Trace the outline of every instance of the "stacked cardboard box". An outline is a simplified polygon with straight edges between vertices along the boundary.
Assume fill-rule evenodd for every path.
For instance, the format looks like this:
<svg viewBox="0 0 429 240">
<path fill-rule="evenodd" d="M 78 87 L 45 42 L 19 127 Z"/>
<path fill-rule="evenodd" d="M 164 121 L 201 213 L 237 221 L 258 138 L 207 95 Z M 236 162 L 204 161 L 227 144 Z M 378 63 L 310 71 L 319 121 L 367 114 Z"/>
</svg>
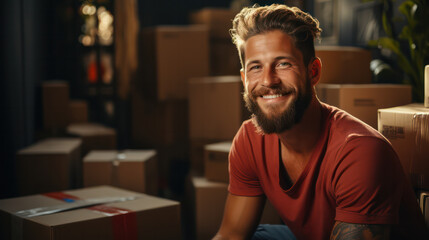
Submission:
<svg viewBox="0 0 429 240">
<path fill-rule="evenodd" d="M 61 240 L 78 239 L 82 240 L 99 239 L 181 239 L 180 212 L 180 206 L 178 202 L 107 186 L 97 187 L 35 195 L 24 197 L 0 200 L 0 239 L 40 239 Z"/>
<path fill-rule="evenodd" d="M 110 150 L 100 150 L 96 151 L 91 151 L 83 160 L 83 176 L 84 186 L 87 187 L 101 185 L 110 185 L 134 191 L 153 195 L 157 195 L 158 191 L 157 185 L 158 181 L 157 176 L 158 169 L 157 171 L 156 151 L 152 150 L 126 150 L 122 151 Z"/>
<path fill-rule="evenodd" d="M 191 167 L 197 173 L 202 173 L 204 168 L 203 163 L 203 147 L 205 144 L 228 140 L 232 140 L 244 120 L 248 119 L 250 115 L 244 105 L 242 98 L 243 86 L 240 76 L 220 76 L 216 77 L 194 78 L 189 81 L 189 134 L 191 141 Z"/>
<path fill-rule="evenodd" d="M 204 175 L 207 180 L 227 183 L 229 182 L 228 159 L 230 150 L 232 143 L 231 141 L 209 144 L 205 145 L 204 150 L 205 148 L 204 159 L 204 166 L 205 168 Z"/>
<path fill-rule="evenodd" d="M 65 81 L 46 81 L 42 83 L 43 120 L 45 132 L 46 130 L 49 136 L 55 136 L 64 135 L 67 126 L 72 123 L 88 122 L 88 109 L 87 102 L 83 100 L 70 99 L 69 94 L 69 84 Z"/>
<path fill-rule="evenodd" d="M 136 82 L 137 86 L 146 98 L 164 101 L 168 100 L 187 99 L 187 82 L 189 78 L 205 76 L 209 75 L 209 54 L 208 41 L 209 37 L 207 28 L 203 26 L 188 25 L 190 26 L 161 26 L 144 29 L 140 35 L 140 44 L 139 63 L 142 64 L 141 68 L 141 78 Z"/>
<path fill-rule="evenodd" d="M 429 108 L 425 108 L 422 104 L 411 104 L 407 105 L 382 109 L 378 109 L 378 129 L 392 144 L 399 157 L 404 169 L 409 175 L 415 188 L 424 189 L 429 189 L 429 147 Z"/>
<path fill-rule="evenodd" d="M 407 104 L 411 103 L 411 88 L 409 85 L 389 84 L 318 84 L 316 87 L 317 95 L 322 102 L 335 106 L 344 110 L 376 129 L 377 129 L 377 110 L 381 108 L 385 108 Z"/>
<path fill-rule="evenodd" d="M 59 132 L 64 131 L 69 122 L 69 115 L 68 111 L 69 107 L 69 86 L 67 82 L 63 81 L 51 81 L 47 82 L 42 82 L 42 94 L 43 110 L 44 128 L 55 132 Z"/>
<path fill-rule="evenodd" d="M 164 184 L 170 181 L 168 173 L 172 164 L 183 161 L 188 158 L 189 153 L 188 108 L 188 90 L 187 83 L 189 78 L 209 75 L 209 33 L 207 27 L 200 25 L 189 25 L 187 26 L 159 26 L 143 29 L 140 34 L 139 63 L 139 71 L 137 79 L 133 84 L 131 93 L 132 137 L 132 148 L 149 148 L 156 149 L 158 153 L 159 175 L 162 189 Z"/>
<path fill-rule="evenodd" d="M 188 101 L 184 100 L 169 101 L 163 102 L 151 102 L 145 101 L 140 93 L 138 93 L 133 90 L 134 93 L 132 97 L 132 136 L 134 147 L 143 148 L 155 148 L 165 146 L 169 146 L 178 142 L 185 142 L 188 138 Z"/>
<path fill-rule="evenodd" d="M 429 108 L 429 65 L 427 65 L 425 66 L 424 81 L 424 106 L 428 108 Z"/>
<path fill-rule="evenodd" d="M 80 139 L 66 138 L 49 138 L 38 142 L 17 152 L 16 177 L 17 175 L 17 190 L 18 194 L 23 195 L 33 194 L 52 191 L 59 191 L 79 186 L 81 182 L 81 145 L 82 143 Z"/>
<path fill-rule="evenodd" d="M 188 126 L 188 100 L 182 100 L 159 102 L 149 102 L 144 100 L 142 95 L 133 88 L 132 105 L 132 143 L 133 148 L 146 149 L 156 149 L 158 157 L 158 174 L 161 190 L 165 188 L 169 180 L 169 176 L 170 166 L 173 162 L 188 158 L 189 141 Z"/>
<path fill-rule="evenodd" d="M 83 100 L 69 100 L 68 121 L 70 124 L 73 123 L 81 123 L 88 122 L 88 109 L 87 102 Z"/>
<path fill-rule="evenodd" d="M 191 181 L 190 200 L 193 207 L 191 211 L 193 214 L 192 219 L 195 224 L 195 234 L 193 237 L 198 240 L 209 239 L 215 235 L 220 226 L 222 220 L 226 199 L 228 192 L 228 183 L 209 181 L 205 178 L 201 177 L 192 177 Z M 281 219 L 274 208 L 267 200 L 260 222 L 262 224 L 281 224 Z"/>
<path fill-rule="evenodd" d="M 195 229 L 192 229 L 195 239 L 208 239 L 214 236 L 219 228 L 222 220 L 228 189 L 229 176 L 228 175 L 228 157 L 232 142 L 228 141 L 205 145 L 204 150 L 204 154 L 205 170 L 204 177 L 191 176 L 188 192 L 188 200 L 191 205 L 189 208 L 192 215 L 191 220 Z M 260 223 L 273 224 L 281 224 L 281 218 L 271 204 L 267 201 L 261 218 Z"/>
<path fill-rule="evenodd" d="M 425 191 L 420 193 L 420 197 L 419 201 L 421 210 L 425 219 L 426 224 L 429 229 L 429 192 Z"/>
<path fill-rule="evenodd" d="M 372 75 L 370 69 L 370 62 L 372 59 L 371 52 L 362 48 L 339 46 L 316 46 L 316 56 L 320 58 L 322 62 L 322 69 L 320 83 L 352 84 L 371 83 Z"/>
<path fill-rule="evenodd" d="M 92 150 L 109 150 L 116 149 L 116 130 L 112 128 L 104 126 L 100 124 L 92 123 L 75 123 L 67 126 L 67 133 L 70 135 L 82 138 L 82 152 L 84 157 L 87 154 Z"/>
<path fill-rule="evenodd" d="M 208 27 L 210 35 L 210 76 L 227 75 L 233 75 L 238 74 L 241 67 L 237 50 L 230 37 L 229 31 L 232 27 L 232 21 L 238 12 L 230 9 L 214 8 L 205 8 L 190 14 L 190 22 L 196 24 L 203 24 Z"/>
</svg>

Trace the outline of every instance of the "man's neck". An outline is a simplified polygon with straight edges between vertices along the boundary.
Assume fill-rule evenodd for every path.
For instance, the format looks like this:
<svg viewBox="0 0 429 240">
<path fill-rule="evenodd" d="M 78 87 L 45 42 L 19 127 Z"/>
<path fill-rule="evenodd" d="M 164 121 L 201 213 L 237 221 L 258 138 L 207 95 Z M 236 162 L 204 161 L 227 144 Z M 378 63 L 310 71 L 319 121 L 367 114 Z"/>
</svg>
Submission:
<svg viewBox="0 0 429 240">
<path fill-rule="evenodd" d="M 280 134 L 277 134 L 280 140 L 282 147 L 282 151 L 287 151 L 283 153 L 285 154 L 297 156 L 305 156 L 311 153 L 317 142 L 322 132 L 322 120 L 321 122 L 322 114 L 322 108 L 321 104 L 314 95 L 300 122 L 292 127 L 292 128 Z"/>
</svg>

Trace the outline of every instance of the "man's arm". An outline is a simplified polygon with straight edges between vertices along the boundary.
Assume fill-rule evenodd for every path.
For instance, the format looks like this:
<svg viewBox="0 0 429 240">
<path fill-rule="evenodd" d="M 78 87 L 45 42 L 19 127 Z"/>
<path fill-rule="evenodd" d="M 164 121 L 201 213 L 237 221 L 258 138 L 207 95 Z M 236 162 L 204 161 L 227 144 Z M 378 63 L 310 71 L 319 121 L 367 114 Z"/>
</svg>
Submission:
<svg viewBox="0 0 429 240">
<path fill-rule="evenodd" d="M 265 196 L 248 197 L 244 196 L 240 196 L 229 194 L 226 201 L 223 219 L 219 230 L 213 240 L 234 239 L 249 239 L 252 235 L 258 224 L 260 220 L 261 213 L 262 213 L 265 202 Z"/>
<path fill-rule="evenodd" d="M 385 240 L 389 239 L 390 233 L 390 225 L 376 224 L 358 224 L 348 223 L 337 221 L 336 222 L 332 230 L 330 239 L 333 240 Z"/>
</svg>

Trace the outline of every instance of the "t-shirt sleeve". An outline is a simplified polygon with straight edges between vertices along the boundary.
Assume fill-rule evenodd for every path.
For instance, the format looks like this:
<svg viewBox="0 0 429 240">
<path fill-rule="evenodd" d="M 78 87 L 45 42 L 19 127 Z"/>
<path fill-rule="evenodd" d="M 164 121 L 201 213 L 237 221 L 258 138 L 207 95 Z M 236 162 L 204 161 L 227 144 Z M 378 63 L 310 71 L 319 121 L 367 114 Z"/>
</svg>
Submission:
<svg viewBox="0 0 429 240">
<path fill-rule="evenodd" d="M 253 150 L 245 124 L 243 124 L 237 133 L 233 141 L 229 155 L 229 185 L 228 189 L 231 194 L 245 196 L 256 196 L 264 194 L 262 188 L 261 188 L 259 179 L 257 175 Z"/>
<path fill-rule="evenodd" d="M 397 224 L 399 217 L 399 209 L 402 193 L 403 185 L 403 172 L 396 154 L 388 142 L 375 137 L 357 137 L 347 140 L 344 146 L 340 151 L 338 157 L 337 167 L 333 176 L 333 193 L 335 197 L 337 206 L 335 220 L 350 223 L 373 224 Z"/>
</svg>

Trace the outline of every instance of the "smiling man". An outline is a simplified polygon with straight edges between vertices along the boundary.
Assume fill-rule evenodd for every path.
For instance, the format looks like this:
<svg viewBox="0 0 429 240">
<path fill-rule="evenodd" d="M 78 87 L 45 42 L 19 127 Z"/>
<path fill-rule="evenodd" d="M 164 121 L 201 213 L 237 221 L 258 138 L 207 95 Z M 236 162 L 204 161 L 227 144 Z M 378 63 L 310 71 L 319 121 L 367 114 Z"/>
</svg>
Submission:
<svg viewBox="0 0 429 240">
<path fill-rule="evenodd" d="M 245 89 L 244 98 L 247 107 L 253 114 L 252 119 L 244 122 L 235 137 L 229 158 L 230 184 L 223 220 L 215 239 L 411 239 L 427 239 L 427 230 L 411 186 L 406 177 L 396 154 L 387 140 L 375 130 L 342 110 L 320 102 L 315 94 L 314 87 L 319 80 L 322 69 L 321 59 L 315 57 L 314 39 L 318 38 L 321 32 L 318 21 L 297 8 L 290 8 L 284 5 L 272 5 L 264 7 L 245 8 L 234 19 L 231 34 L 239 52 L 242 68 L 241 75 Z M 284 225 L 257 225 L 267 197 L 283 219 Z"/>
</svg>

